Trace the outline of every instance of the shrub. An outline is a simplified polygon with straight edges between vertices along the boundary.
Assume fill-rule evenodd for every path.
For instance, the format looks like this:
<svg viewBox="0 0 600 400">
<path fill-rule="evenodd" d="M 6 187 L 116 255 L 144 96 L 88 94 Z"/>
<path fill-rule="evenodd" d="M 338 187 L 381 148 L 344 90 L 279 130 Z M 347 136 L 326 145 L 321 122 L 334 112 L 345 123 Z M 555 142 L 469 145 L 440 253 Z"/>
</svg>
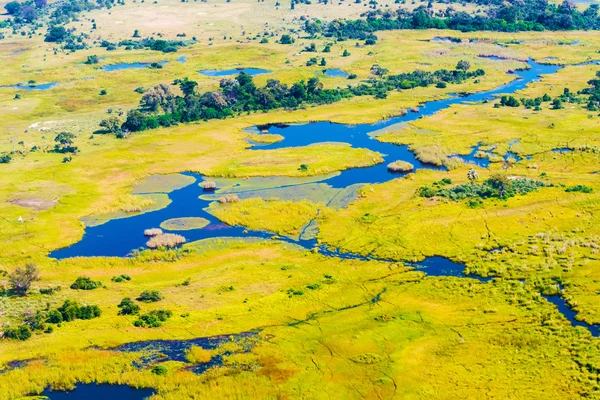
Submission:
<svg viewBox="0 0 600 400">
<path fill-rule="evenodd" d="M 111 281 L 119 283 L 125 281 L 130 281 L 131 279 L 130 275 L 122 274 L 121 275 L 115 276 L 111 278 Z"/>
<path fill-rule="evenodd" d="M 283 44 L 290 44 L 294 43 L 294 39 L 288 34 L 284 34 L 281 36 L 280 43 Z"/>
<path fill-rule="evenodd" d="M 162 365 L 155 365 L 151 370 L 152 373 L 159 376 L 166 375 L 168 371 L 166 367 Z"/>
<path fill-rule="evenodd" d="M 576 186 L 572 186 L 565 189 L 565 192 L 575 192 L 590 193 L 594 190 L 592 188 L 588 187 L 585 185 L 574 185 Z"/>
<path fill-rule="evenodd" d="M 143 291 L 137 299 L 139 301 L 150 303 L 151 302 L 157 302 L 163 299 L 163 297 L 159 291 L 155 290 L 150 290 L 152 291 Z"/>
<path fill-rule="evenodd" d="M 117 313 L 120 315 L 134 315 L 139 313 L 140 309 L 139 305 L 138 305 L 129 298 L 123 298 L 121 302 L 119 303 L 117 307 L 121 310 Z"/>
<path fill-rule="evenodd" d="M 172 312 L 168 310 L 164 310 L 154 310 L 146 314 L 143 314 L 139 319 L 134 322 L 134 326 L 139 327 L 153 328 L 160 327 L 162 324 L 164 322 L 172 316 Z"/>
<path fill-rule="evenodd" d="M 100 316 L 101 312 L 100 308 L 96 305 L 90 305 L 82 306 L 75 301 L 69 300 L 65 300 L 62 306 L 57 309 L 61 314 L 63 321 L 68 322 L 72 321 L 76 319 L 92 319 Z"/>
<path fill-rule="evenodd" d="M 102 283 L 99 281 L 95 281 L 88 277 L 78 277 L 75 281 L 70 287 L 71 289 L 78 290 L 93 290 L 97 288 L 102 286 Z"/>
<path fill-rule="evenodd" d="M 30 338 L 32 334 L 29 325 L 22 325 L 17 328 L 8 328 L 4 331 L 3 338 L 19 340 L 24 341 Z"/>
</svg>

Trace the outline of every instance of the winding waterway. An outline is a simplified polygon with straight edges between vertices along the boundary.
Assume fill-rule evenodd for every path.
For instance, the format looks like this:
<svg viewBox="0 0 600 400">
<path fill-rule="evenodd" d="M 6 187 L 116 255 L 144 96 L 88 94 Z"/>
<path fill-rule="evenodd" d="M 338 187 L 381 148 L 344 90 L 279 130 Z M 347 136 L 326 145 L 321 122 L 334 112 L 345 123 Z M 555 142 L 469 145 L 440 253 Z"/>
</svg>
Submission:
<svg viewBox="0 0 600 400">
<path fill-rule="evenodd" d="M 316 179 L 320 183 L 338 189 L 350 188 L 363 184 L 382 183 L 403 175 L 388 171 L 387 163 L 398 160 L 407 161 L 414 165 L 415 169 L 439 169 L 444 168 L 421 163 L 407 147 L 378 141 L 370 134 L 398 124 L 410 122 L 433 114 L 456 104 L 467 102 L 475 102 L 492 99 L 495 95 L 513 93 L 526 87 L 529 83 L 539 80 L 542 74 L 551 74 L 559 70 L 559 66 L 539 64 L 530 59 L 528 69 L 514 72 L 516 79 L 493 90 L 428 102 L 407 114 L 372 124 L 347 125 L 325 122 L 292 125 L 278 124 L 258 127 L 264 132 L 284 135 L 284 139 L 277 143 L 258 146 L 261 150 L 303 146 L 326 142 L 340 142 L 349 143 L 356 148 L 365 148 L 382 154 L 385 162 L 364 168 L 353 168 Z M 84 237 L 72 246 L 54 251 L 49 256 L 59 259 L 80 256 L 125 256 L 135 249 L 142 248 L 147 240 L 143 233 L 144 229 L 158 226 L 167 219 L 187 217 L 204 217 L 211 223 L 204 228 L 186 231 L 184 235 L 188 241 L 219 237 L 247 237 L 270 238 L 272 233 L 260 231 L 249 231 L 244 228 L 226 225 L 205 210 L 215 198 L 206 195 L 198 184 L 192 184 L 168 194 L 172 203 L 162 209 L 125 218 L 115 219 L 98 226 L 86 227 Z M 242 198 L 251 196 L 251 191 L 247 189 L 253 179 L 240 179 L 232 188 L 220 193 L 235 192 Z M 311 249 L 317 245 L 315 239 L 302 237 L 297 240 L 281 238 Z M 478 159 L 474 157 L 476 146 L 470 155 L 460 156 L 466 161 L 487 168 L 488 159 Z M 287 184 L 278 187 L 279 193 L 285 193 L 286 187 L 291 189 L 304 184 L 301 179 L 286 178 Z M 198 181 L 204 180 L 200 174 L 187 173 Z M 357 255 L 342 255 L 336 252 L 336 256 L 355 258 L 365 258 Z"/>
<path fill-rule="evenodd" d="M 304 185 L 319 183 L 346 192 L 363 184 L 382 183 L 403 175 L 388 171 L 387 163 L 398 160 L 407 161 L 414 165 L 415 169 L 440 169 L 444 168 L 421 163 L 407 147 L 381 142 L 375 139 L 373 133 L 395 125 L 409 122 L 434 114 L 455 104 L 488 100 L 499 94 L 511 94 L 540 79 L 541 75 L 554 73 L 562 67 L 541 64 L 528 60 L 529 69 L 514 72 L 515 79 L 509 83 L 489 91 L 428 102 L 417 109 L 406 114 L 373 124 L 347 125 L 324 122 L 291 125 L 277 124 L 252 128 L 257 131 L 283 135 L 284 139 L 278 143 L 255 146 L 261 150 L 303 146 L 326 142 L 337 142 L 350 143 L 353 147 L 369 149 L 383 154 L 384 162 L 370 167 L 350 169 L 309 181 L 295 178 L 282 178 L 277 188 L 279 194 L 289 192 L 292 199 L 293 191 Z M 143 248 L 147 239 L 143 234 L 144 229 L 159 226 L 163 221 L 174 218 L 199 217 L 207 219 L 210 223 L 204 228 L 185 231 L 184 235 L 188 241 L 220 237 L 269 238 L 274 235 L 268 232 L 247 230 L 243 227 L 225 225 L 206 210 L 216 197 L 204 192 L 198 183 L 204 179 L 200 174 L 184 173 L 196 179 L 194 183 L 169 193 L 170 204 L 162 209 L 129 217 L 112 220 L 101 225 L 86 227 L 84 237 L 72 246 L 54 251 L 50 256 L 58 259 L 80 256 L 126 256 L 134 249 Z M 195 345 L 210 348 L 218 342 L 200 338 L 192 341 L 155 341 L 126 344 L 114 350 L 131 351 L 158 349 L 170 359 L 180 360 L 188 346 Z M 442 257 L 431 257 L 411 266 L 433 276 L 451 276 L 464 277 L 464 265 L 455 263 Z M 251 184 L 257 180 L 267 180 L 271 178 L 252 178 L 235 180 L 228 179 L 227 190 L 217 190 L 218 194 L 237 193 L 241 198 L 252 197 L 258 190 Z M 595 337 L 599 334 L 597 326 L 588 325 L 575 320 L 575 312 L 569 309 L 560 296 L 543 296 L 549 301 L 557 305 L 559 311 L 575 326 L 585 326 Z M 283 237 L 278 239 L 310 249 L 319 246 L 313 237 L 301 235 L 298 239 Z M 357 259 L 370 259 L 361 255 L 344 253 L 321 246 L 321 253 L 328 256 Z M 86 385 L 72 393 L 80 394 L 90 389 L 96 394 L 116 390 L 107 385 Z M 479 146 L 475 146 L 470 154 L 462 157 L 464 161 L 486 168 L 489 160 L 474 158 Z M 194 371 L 200 373 L 212 365 L 199 365 Z M 137 392 L 129 398 L 138 398 L 147 393 Z M 469 276 L 485 282 L 491 278 Z M 511 152 L 504 157 L 518 157 Z M 225 181 L 217 179 L 217 183 Z"/>
</svg>

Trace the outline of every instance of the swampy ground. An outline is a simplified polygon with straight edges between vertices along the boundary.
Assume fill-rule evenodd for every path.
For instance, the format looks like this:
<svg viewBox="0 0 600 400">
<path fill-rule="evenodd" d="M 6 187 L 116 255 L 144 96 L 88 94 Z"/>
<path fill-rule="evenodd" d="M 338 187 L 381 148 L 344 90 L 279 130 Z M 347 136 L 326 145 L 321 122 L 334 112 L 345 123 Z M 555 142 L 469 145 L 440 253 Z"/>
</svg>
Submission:
<svg viewBox="0 0 600 400">
<path fill-rule="evenodd" d="M 305 66 L 313 54 L 301 51 L 313 41 L 320 50 L 331 40 L 298 37 L 292 46 L 246 39 L 267 28 L 277 36 L 301 25 L 300 16 L 356 18 L 365 7 L 297 4 L 294 11 L 278 9 L 274 3 L 182 3 L 176 0 L 133 4 L 85 13 L 79 24 L 88 30 L 94 20 L 103 39 L 127 39 L 136 28 L 148 35 L 159 30 L 169 39 L 184 31 L 199 41 L 172 54 L 143 50 L 93 48 L 72 53 L 55 50 L 53 44 L 8 33 L 0 43 L 0 153 L 15 153 L 12 162 L 0 165 L 0 270 L 9 272 L 28 263 L 36 263 L 41 277 L 26 296 L 0 296 L 0 321 L 5 328 L 22 324 L 25 316 L 60 306 L 66 299 L 100 306 L 101 317 L 64 323 L 49 333 L 35 333 L 27 340 L 0 339 L 0 400 L 38 395 L 48 388 L 65 391 L 83 383 L 126 385 L 154 390 L 153 399 L 214 398 L 270 398 L 419 399 L 509 398 L 552 399 L 600 398 L 600 343 L 585 326 L 574 326 L 544 295 L 559 295 L 582 322 L 600 325 L 600 116 L 582 103 L 565 103 L 563 109 L 495 107 L 499 100 L 453 105 L 433 115 L 372 131 L 373 140 L 407 146 L 417 159 L 431 166 L 372 185 L 368 181 L 344 191 L 319 182 L 344 170 L 380 164 L 384 158 L 378 152 L 341 143 L 318 143 L 307 146 L 268 148 L 285 137 L 247 129 L 277 123 L 298 124 L 322 120 L 346 124 L 373 124 L 450 95 L 489 91 L 515 80 L 514 70 L 527 67 L 526 60 L 565 66 L 513 95 L 518 98 L 553 97 L 587 88 L 599 69 L 600 36 L 595 32 L 466 33 L 434 30 L 378 32 L 379 40 L 374 46 L 356 46 L 354 41 L 333 42 L 326 67 L 357 75 L 356 82 L 369 80 L 372 64 L 382 65 L 392 73 L 453 69 L 461 59 L 486 72 L 484 76 L 444 88 L 430 87 L 391 92 L 385 100 L 366 95 L 327 105 L 238 116 L 140 132 L 120 140 L 98 128 L 108 109 L 127 111 L 137 106 L 142 95 L 135 91 L 186 76 L 198 82 L 198 92 L 217 88 L 220 78 L 202 75 L 198 71 L 257 68 L 271 71 L 253 77 L 258 86 L 274 78 L 288 84 L 317 75 L 328 89 L 351 83 L 341 76 L 328 76 L 320 66 Z M 217 182 L 217 192 L 202 194 L 212 217 L 250 233 L 189 242 L 176 249 L 141 250 L 124 257 L 51 257 L 52 252 L 79 243 L 88 228 L 166 208 L 177 190 L 201 183 L 188 173 Z M 494 175 L 545 182 L 538 190 L 506 199 L 483 199 L 479 204 L 418 195 L 420 188 L 450 178 L 452 186 L 469 183 L 469 170 L 476 169 L 480 182 Z M 146 353 L 118 351 L 118 346 L 146 340 L 187 340 L 232 334 L 215 348 L 190 350 L 186 359 L 157 358 L 147 362 Z M 145 290 L 161 292 L 161 301 L 140 304 L 143 313 L 159 309 L 172 311 L 172 316 L 156 329 L 134 326 L 137 316 L 118 314 L 122 298 L 136 298 Z M 466 276 L 433 276 L 413 264 L 435 255 L 465 266 Z M 80 151 L 69 163 L 52 151 L 56 134 L 71 131 Z M 180 234 L 217 225 L 197 219 L 166 222 Z M 237 183 L 258 193 L 233 203 L 218 203 L 219 196 L 234 190 Z M 166 61 L 163 67 L 105 71 L 103 65 Z M 468 156 L 476 146 L 487 161 L 485 167 L 457 160 L 456 155 Z M 69 287 L 79 276 L 102 282 L 95 290 L 76 290 Z M 37 84 L 58 83 L 45 91 L 8 88 L 34 79 Z M 295 241 L 308 234 L 316 247 L 310 250 Z M 98 65 L 83 64 L 91 54 L 102 58 Z M 590 190 L 566 191 L 577 184 Z M 130 280 L 114 281 L 123 274 Z"/>
</svg>

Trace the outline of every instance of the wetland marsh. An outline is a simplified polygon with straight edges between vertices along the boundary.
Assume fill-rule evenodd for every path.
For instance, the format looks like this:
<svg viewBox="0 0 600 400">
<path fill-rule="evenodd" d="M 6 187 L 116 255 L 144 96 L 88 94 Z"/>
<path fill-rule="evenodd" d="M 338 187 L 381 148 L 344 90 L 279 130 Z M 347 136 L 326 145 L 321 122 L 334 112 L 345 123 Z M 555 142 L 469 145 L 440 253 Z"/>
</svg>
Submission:
<svg viewBox="0 0 600 400">
<path fill-rule="evenodd" d="M 274 1 L 126 2 L 14 2 L 1 5 L 8 13 L 0 16 L 0 345 L 0 400 L 31 398 L 224 399 L 325 399 L 600 398 L 600 261 L 600 180 L 600 49 L 598 8 L 587 3 L 401 3 L 386 1 L 346 4 Z"/>
</svg>

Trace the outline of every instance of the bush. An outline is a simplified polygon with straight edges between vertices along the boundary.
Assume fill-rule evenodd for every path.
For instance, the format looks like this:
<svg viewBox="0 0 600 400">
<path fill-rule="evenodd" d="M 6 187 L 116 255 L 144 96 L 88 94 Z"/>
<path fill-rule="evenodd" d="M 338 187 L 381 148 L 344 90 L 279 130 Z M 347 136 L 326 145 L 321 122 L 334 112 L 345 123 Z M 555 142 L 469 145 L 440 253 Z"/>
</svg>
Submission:
<svg viewBox="0 0 600 400">
<path fill-rule="evenodd" d="M 71 289 L 78 290 L 93 290 L 97 288 L 102 286 L 102 283 L 99 281 L 93 281 L 91 278 L 87 277 L 78 277 L 74 283 L 70 286 Z"/>
<path fill-rule="evenodd" d="M 284 34 L 281 36 L 280 43 L 283 44 L 290 44 L 294 43 L 294 41 L 292 37 L 288 34 Z"/>
<path fill-rule="evenodd" d="M 65 300 L 62 306 L 57 309 L 62 315 L 63 321 L 68 322 L 78 319 L 92 319 L 100 316 L 101 312 L 100 308 L 96 305 L 82 306 L 75 301 L 69 300 Z"/>
<path fill-rule="evenodd" d="M 152 291 L 143 291 L 137 299 L 139 301 L 145 302 L 148 303 L 153 302 L 157 302 L 163 299 L 163 297 L 159 291 L 155 290 L 150 290 Z"/>
<path fill-rule="evenodd" d="M 154 310 L 146 314 L 143 314 L 139 319 L 134 322 L 134 326 L 139 327 L 153 328 L 160 327 L 162 324 L 164 322 L 172 316 L 172 312 L 168 310 L 164 310 Z"/>
<path fill-rule="evenodd" d="M 3 337 L 7 339 L 14 339 L 24 341 L 30 338 L 32 334 L 29 325 L 22 325 L 17 328 L 7 328 L 4 333 Z"/>
<path fill-rule="evenodd" d="M 121 275 L 112 277 L 111 280 L 111 281 L 119 283 L 125 281 L 130 281 L 131 279 L 130 275 L 122 274 Z"/>
<path fill-rule="evenodd" d="M 166 375 L 168 371 L 166 367 L 162 365 L 155 365 L 151 370 L 152 373 L 159 376 Z"/>
<path fill-rule="evenodd" d="M 592 193 L 593 189 L 584 185 L 574 185 L 576 186 L 572 186 L 565 189 L 565 192 L 577 192 L 588 193 Z"/>
<path fill-rule="evenodd" d="M 119 315 L 134 315 L 139 313 L 140 309 L 140 307 L 129 298 L 123 298 L 119 305 L 116 307 L 120 308 Z"/>
</svg>

